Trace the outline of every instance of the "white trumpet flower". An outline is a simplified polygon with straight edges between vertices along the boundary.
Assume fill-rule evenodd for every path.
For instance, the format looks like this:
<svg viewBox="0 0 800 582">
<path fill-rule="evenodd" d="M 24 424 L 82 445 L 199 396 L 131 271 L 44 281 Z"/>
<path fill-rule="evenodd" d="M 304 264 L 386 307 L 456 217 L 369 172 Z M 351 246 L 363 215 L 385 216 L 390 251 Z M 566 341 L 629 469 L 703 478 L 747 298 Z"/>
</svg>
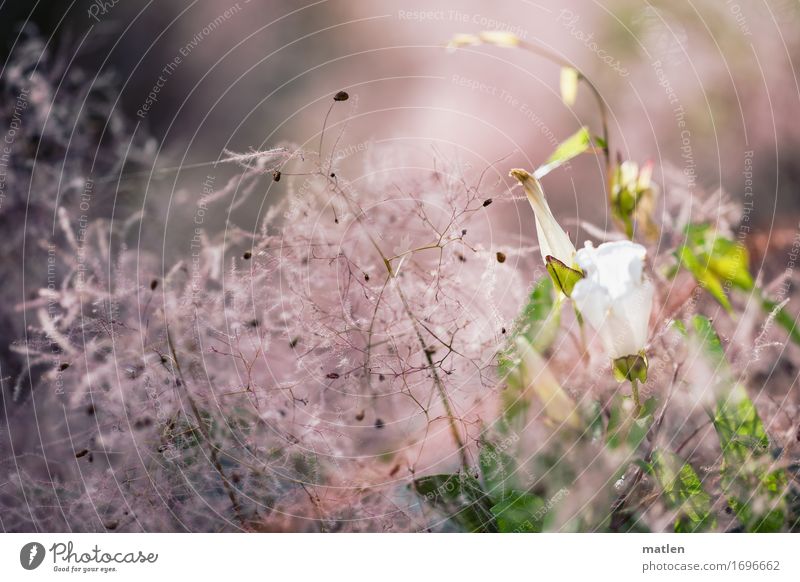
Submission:
<svg viewBox="0 0 800 582">
<path fill-rule="evenodd" d="M 648 339 L 648 325 L 653 303 L 654 287 L 644 274 L 645 247 L 630 241 L 606 242 L 596 248 L 589 242 L 575 254 L 575 262 L 583 271 L 584 277 L 575 284 L 572 296 L 578 310 L 597 333 L 610 357 L 615 360 L 640 356 L 644 363 L 646 376 L 646 361 L 643 352 Z"/>
<path fill-rule="evenodd" d="M 573 266 L 576 250 L 568 235 L 560 226 L 553 215 L 545 198 L 541 185 L 537 179 L 527 171 L 520 169 L 512 169 L 509 174 L 521 183 L 535 215 L 535 221 L 540 250 L 543 260 L 547 263 L 547 257 L 551 256 L 568 267 Z"/>
</svg>

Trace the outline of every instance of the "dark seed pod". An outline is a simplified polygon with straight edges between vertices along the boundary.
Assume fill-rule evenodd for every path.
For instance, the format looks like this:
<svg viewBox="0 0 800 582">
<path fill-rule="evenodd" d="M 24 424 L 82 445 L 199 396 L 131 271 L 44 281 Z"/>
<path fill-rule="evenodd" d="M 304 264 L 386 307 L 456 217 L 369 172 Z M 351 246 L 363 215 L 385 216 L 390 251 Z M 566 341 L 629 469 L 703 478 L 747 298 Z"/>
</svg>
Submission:
<svg viewBox="0 0 800 582">
<path fill-rule="evenodd" d="M 483 207 L 486 207 L 493 203 L 493 201 L 490 197 L 483 202 Z"/>
<path fill-rule="evenodd" d="M 151 291 L 155 291 L 157 289 L 158 285 L 158 281 L 157 279 L 153 279 L 150 284 L 150 287 Z"/>
<path fill-rule="evenodd" d="M 273 179 L 275 182 L 279 182 L 281 178 L 281 172 L 277 170 L 275 171 L 274 171 L 272 175 Z"/>
<path fill-rule="evenodd" d="M 335 94 L 333 99 L 338 102 L 345 101 L 349 99 L 349 94 L 344 91 L 340 91 Z"/>
<path fill-rule="evenodd" d="M 503 252 L 499 252 L 499 250 L 496 254 L 496 258 L 499 263 L 504 263 L 506 260 L 506 256 Z"/>
<path fill-rule="evenodd" d="M 251 259 L 252 255 L 253 254 L 249 251 L 245 251 L 243 254 L 243 259 L 247 260 Z"/>
</svg>

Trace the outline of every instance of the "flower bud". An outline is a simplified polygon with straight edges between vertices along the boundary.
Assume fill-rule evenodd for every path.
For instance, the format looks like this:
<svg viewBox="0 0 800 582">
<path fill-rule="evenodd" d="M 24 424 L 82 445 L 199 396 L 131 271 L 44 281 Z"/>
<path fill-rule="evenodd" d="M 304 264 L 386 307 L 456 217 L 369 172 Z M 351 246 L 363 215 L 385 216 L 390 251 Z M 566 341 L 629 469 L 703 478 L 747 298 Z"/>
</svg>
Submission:
<svg viewBox="0 0 800 582">
<path fill-rule="evenodd" d="M 565 266 L 572 268 L 576 251 L 566 232 L 561 228 L 550 210 L 539 182 L 533 175 L 522 169 L 513 169 L 509 174 L 521 183 L 535 214 L 535 221 L 540 250 L 543 260 L 547 263 L 547 256 L 555 258 Z"/>
</svg>

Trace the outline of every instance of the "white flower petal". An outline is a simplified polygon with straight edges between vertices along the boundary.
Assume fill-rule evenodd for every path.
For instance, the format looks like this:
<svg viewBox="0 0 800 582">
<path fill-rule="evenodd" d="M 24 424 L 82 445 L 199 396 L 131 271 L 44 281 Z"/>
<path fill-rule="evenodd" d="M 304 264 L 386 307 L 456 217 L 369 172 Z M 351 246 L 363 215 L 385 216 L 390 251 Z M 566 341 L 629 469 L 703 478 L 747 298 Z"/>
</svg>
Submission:
<svg viewBox="0 0 800 582">
<path fill-rule="evenodd" d="M 584 272 L 585 278 L 577 283 L 572 295 L 578 309 L 587 321 L 597 332 L 606 350 L 613 359 L 636 354 L 646 346 L 648 335 L 648 327 L 654 292 L 653 286 L 643 275 L 646 252 L 643 246 L 627 241 L 603 243 L 597 249 L 589 242 L 576 254 L 575 261 Z"/>
<path fill-rule="evenodd" d="M 511 171 L 510 175 L 518 180 L 522 185 L 535 215 L 535 221 L 540 250 L 543 260 L 548 256 L 552 256 L 568 266 L 573 266 L 576 250 L 569 237 L 557 222 L 548 205 L 539 181 L 525 170 L 516 169 Z"/>
</svg>

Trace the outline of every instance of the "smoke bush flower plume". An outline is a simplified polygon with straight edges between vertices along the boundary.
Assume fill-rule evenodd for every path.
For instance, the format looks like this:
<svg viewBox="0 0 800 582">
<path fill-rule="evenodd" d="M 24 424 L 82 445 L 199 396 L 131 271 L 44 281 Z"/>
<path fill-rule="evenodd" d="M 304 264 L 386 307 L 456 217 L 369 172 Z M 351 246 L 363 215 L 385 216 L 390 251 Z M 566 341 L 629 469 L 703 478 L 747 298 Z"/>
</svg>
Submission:
<svg viewBox="0 0 800 582">
<path fill-rule="evenodd" d="M 158 530 L 358 530 L 374 528 L 376 518 L 387 529 L 414 529 L 425 521 L 407 500 L 407 475 L 471 467 L 481 429 L 480 417 L 490 416 L 499 386 L 493 369 L 499 340 L 525 297 L 529 283 L 523 272 L 501 265 L 487 244 L 491 239 L 490 196 L 467 184 L 463 169 L 441 159 L 427 176 L 384 167 L 354 187 L 340 170 L 331 178 L 324 162 L 314 166 L 314 152 L 301 152 L 294 146 L 266 152 L 280 165 L 289 194 L 268 210 L 259 233 L 203 234 L 197 260 L 179 263 L 157 278 L 159 258 L 112 241 L 112 245 L 82 248 L 81 279 L 68 279 L 53 299 L 59 313 L 43 336 L 60 337 L 71 366 L 57 372 L 64 385 L 64 404 L 77 416 L 92 412 L 86 432 L 74 438 L 77 447 L 88 451 L 77 458 L 91 491 L 82 492 L 78 481 L 69 479 L 54 501 L 42 490 L 42 504 L 67 503 L 77 513 L 64 518 L 75 529 Z M 274 182 L 273 169 L 261 166 L 244 174 L 250 190 L 252 179 Z M 108 235 L 109 223 L 94 223 L 85 236 L 91 241 Z M 225 189 L 205 197 L 209 212 L 228 200 Z M 77 227 L 65 214 L 60 224 L 69 240 Z M 37 355 L 41 366 L 58 365 L 44 350 Z M 402 153 L 391 147 L 384 158 L 397 162 Z M 76 524 L 77 514 L 97 516 Z M 103 508 L 90 509 L 100 495 Z"/>
</svg>

